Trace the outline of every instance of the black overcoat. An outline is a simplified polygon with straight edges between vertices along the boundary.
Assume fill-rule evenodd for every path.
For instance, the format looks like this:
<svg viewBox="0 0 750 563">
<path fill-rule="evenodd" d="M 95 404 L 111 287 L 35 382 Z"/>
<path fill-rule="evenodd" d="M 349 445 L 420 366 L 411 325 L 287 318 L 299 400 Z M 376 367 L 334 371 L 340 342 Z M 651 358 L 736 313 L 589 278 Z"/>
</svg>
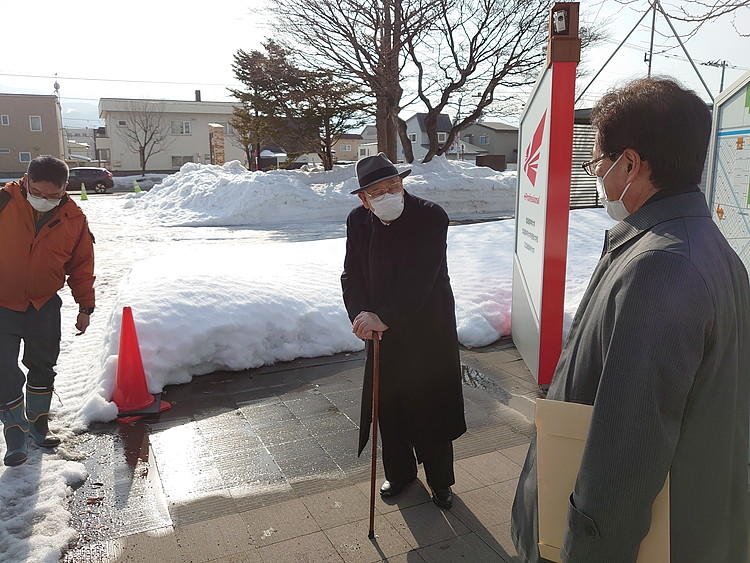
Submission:
<svg viewBox="0 0 750 563">
<path fill-rule="evenodd" d="M 415 445 L 456 439 L 466 431 L 463 402 L 454 299 L 448 274 L 446 255 L 448 216 L 440 206 L 404 192 L 404 211 L 396 221 L 386 225 L 364 207 L 354 208 L 347 220 L 347 241 L 344 271 L 341 277 L 344 302 L 351 321 L 362 311 L 374 312 L 389 328 L 383 335 L 381 346 L 381 398 L 379 416 L 383 419 L 399 415 L 406 437 Z M 368 346 L 361 406 L 359 453 L 364 449 L 370 435 L 372 390 L 372 349 Z"/>
</svg>

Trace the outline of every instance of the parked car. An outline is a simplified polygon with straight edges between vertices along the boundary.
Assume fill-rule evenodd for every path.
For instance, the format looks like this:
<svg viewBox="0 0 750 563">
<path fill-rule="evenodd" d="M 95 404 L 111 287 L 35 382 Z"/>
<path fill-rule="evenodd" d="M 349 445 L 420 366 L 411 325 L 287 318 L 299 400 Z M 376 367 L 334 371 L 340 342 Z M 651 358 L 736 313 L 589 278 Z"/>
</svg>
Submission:
<svg viewBox="0 0 750 563">
<path fill-rule="evenodd" d="M 75 167 L 70 169 L 68 184 L 68 189 L 80 189 L 82 184 L 85 184 L 88 190 L 92 190 L 97 193 L 106 193 L 114 187 L 113 174 L 104 168 L 90 167 Z"/>
</svg>

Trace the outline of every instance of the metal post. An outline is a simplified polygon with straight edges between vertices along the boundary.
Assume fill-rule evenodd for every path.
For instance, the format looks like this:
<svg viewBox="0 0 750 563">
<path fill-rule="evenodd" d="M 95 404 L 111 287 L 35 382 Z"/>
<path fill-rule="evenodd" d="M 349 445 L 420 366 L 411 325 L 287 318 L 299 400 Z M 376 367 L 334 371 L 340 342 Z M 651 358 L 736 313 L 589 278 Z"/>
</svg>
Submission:
<svg viewBox="0 0 750 563">
<path fill-rule="evenodd" d="M 720 84 L 720 93 L 723 91 L 725 74 L 725 70 L 727 65 L 727 61 L 723 60 L 721 65 L 722 67 L 721 79 Z"/>
<path fill-rule="evenodd" d="M 656 8 L 655 3 L 651 5 L 653 13 L 652 18 L 651 34 L 648 64 L 648 77 L 650 78 L 651 74 L 653 54 L 654 38 L 655 28 L 656 12 Z"/>
<path fill-rule="evenodd" d="M 712 102 L 715 100 L 703 78 L 677 32 L 672 23 L 671 20 L 661 5 L 659 0 L 655 0 L 656 4 L 668 23 L 675 37 L 679 43 L 683 51 L 686 55 L 693 68 L 709 96 Z"/>
</svg>

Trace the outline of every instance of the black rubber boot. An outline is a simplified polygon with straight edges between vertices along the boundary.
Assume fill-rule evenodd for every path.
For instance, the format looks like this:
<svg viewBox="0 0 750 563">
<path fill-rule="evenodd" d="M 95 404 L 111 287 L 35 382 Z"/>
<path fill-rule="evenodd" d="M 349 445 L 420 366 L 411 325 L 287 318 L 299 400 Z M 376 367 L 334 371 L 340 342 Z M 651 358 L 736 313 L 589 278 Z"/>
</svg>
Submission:
<svg viewBox="0 0 750 563">
<path fill-rule="evenodd" d="M 17 466 L 23 464 L 27 459 L 27 436 L 29 429 L 29 425 L 24 412 L 24 404 L 23 395 L 16 400 L 0 408 L 0 421 L 2 421 L 7 450 L 4 459 L 5 466 Z"/>
<path fill-rule="evenodd" d="M 35 388 L 27 385 L 26 390 L 26 413 L 29 424 L 29 433 L 34 442 L 40 447 L 49 448 L 57 447 L 60 443 L 60 439 L 49 432 L 48 425 L 49 410 L 51 403 L 53 391 L 47 388 Z"/>
</svg>

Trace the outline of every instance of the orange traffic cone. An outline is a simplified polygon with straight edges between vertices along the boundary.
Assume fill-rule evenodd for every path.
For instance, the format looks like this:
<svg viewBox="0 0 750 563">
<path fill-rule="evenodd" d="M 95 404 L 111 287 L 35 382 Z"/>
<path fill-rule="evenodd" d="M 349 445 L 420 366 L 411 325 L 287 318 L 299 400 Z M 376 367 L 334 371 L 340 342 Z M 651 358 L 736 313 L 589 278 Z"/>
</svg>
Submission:
<svg viewBox="0 0 750 563">
<path fill-rule="evenodd" d="M 118 405 L 118 418 L 126 423 L 141 417 L 136 415 L 157 414 L 172 407 L 169 402 L 161 400 L 159 395 L 153 395 L 148 392 L 137 335 L 131 307 L 123 307 L 116 384 L 112 399 Z M 119 417 L 131 417 L 126 420 Z"/>
</svg>

